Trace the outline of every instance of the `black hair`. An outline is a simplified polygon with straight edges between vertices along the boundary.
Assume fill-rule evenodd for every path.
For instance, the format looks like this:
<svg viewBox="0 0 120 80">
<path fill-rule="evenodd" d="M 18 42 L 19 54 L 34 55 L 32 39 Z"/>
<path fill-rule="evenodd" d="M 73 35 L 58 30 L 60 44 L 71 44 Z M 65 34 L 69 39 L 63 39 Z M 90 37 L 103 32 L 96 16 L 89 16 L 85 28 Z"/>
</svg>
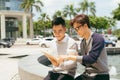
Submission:
<svg viewBox="0 0 120 80">
<path fill-rule="evenodd" d="M 62 17 L 58 17 L 53 20 L 52 21 L 52 27 L 55 25 L 60 25 L 61 24 L 64 28 L 66 26 L 65 21 Z"/>
</svg>

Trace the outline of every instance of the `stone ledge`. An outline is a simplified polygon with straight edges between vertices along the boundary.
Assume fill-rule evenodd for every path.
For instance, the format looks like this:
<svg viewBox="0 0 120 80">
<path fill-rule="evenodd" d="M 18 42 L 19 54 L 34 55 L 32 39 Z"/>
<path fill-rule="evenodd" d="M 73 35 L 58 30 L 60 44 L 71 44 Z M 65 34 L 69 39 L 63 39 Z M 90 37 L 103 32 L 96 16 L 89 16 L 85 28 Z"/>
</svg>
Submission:
<svg viewBox="0 0 120 80">
<path fill-rule="evenodd" d="M 44 62 L 42 60 L 44 60 L 44 58 L 40 60 L 42 61 L 43 64 L 41 64 L 39 62 L 38 58 L 42 56 L 43 55 L 38 54 L 36 55 L 32 55 L 24 58 L 19 61 L 18 66 L 19 73 L 21 80 L 43 80 L 43 78 L 47 75 L 49 70 L 52 70 L 52 68 L 46 66 L 45 67 L 46 63 L 44 65 Z M 118 79 L 110 78 L 110 80 L 120 80 Z M 76 77 L 78 74 L 77 72 Z"/>
<path fill-rule="evenodd" d="M 38 60 L 39 57 L 43 55 L 38 54 L 40 55 L 32 55 L 24 58 L 19 61 L 18 65 L 19 73 L 21 80 L 43 80 L 43 78 L 47 75 L 49 70 L 51 70 L 51 68 L 39 63 Z"/>
</svg>

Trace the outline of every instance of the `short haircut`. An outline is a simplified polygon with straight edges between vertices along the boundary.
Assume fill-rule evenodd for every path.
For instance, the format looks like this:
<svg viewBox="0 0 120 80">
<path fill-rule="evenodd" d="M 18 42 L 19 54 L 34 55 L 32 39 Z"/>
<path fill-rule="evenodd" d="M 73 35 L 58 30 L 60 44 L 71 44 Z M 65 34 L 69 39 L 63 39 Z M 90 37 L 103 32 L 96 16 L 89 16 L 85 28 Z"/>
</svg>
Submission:
<svg viewBox="0 0 120 80">
<path fill-rule="evenodd" d="M 72 27 L 75 22 L 82 24 L 82 25 L 87 24 L 90 29 L 90 25 L 89 18 L 87 15 L 83 14 L 79 14 L 78 16 L 77 14 L 73 20 L 72 19 L 70 23 Z"/>
<path fill-rule="evenodd" d="M 53 20 L 52 21 L 52 27 L 55 25 L 62 25 L 64 28 L 66 26 L 65 21 L 62 17 L 58 17 Z"/>
</svg>

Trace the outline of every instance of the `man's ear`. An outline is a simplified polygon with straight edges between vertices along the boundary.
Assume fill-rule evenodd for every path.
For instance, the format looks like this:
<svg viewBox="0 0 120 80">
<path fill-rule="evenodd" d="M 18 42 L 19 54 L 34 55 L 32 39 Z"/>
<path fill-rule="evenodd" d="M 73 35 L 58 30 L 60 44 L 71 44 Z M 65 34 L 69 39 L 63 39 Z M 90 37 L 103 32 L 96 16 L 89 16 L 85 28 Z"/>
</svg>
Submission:
<svg viewBox="0 0 120 80">
<path fill-rule="evenodd" d="M 64 27 L 65 33 L 66 31 L 66 27 Z"/>
<path fill-rule="evenodd" d="M 88 26 L 87 23 L 86 25 L 85 23 L 84 26 L 87 30 Z"/>
</svg>

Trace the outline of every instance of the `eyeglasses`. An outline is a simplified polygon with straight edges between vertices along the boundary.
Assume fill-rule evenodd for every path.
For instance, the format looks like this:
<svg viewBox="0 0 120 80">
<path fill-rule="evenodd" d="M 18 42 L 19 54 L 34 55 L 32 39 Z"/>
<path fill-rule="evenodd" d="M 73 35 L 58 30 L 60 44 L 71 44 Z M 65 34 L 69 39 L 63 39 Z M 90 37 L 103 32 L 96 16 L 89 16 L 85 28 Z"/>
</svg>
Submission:
<svg viewBox="0 0 120 80">
<path fill-rule="evenodd" d="M 77 31 L 84 25 L 81 25 L 75 28 L 73 28 Z"/>
</svg>

